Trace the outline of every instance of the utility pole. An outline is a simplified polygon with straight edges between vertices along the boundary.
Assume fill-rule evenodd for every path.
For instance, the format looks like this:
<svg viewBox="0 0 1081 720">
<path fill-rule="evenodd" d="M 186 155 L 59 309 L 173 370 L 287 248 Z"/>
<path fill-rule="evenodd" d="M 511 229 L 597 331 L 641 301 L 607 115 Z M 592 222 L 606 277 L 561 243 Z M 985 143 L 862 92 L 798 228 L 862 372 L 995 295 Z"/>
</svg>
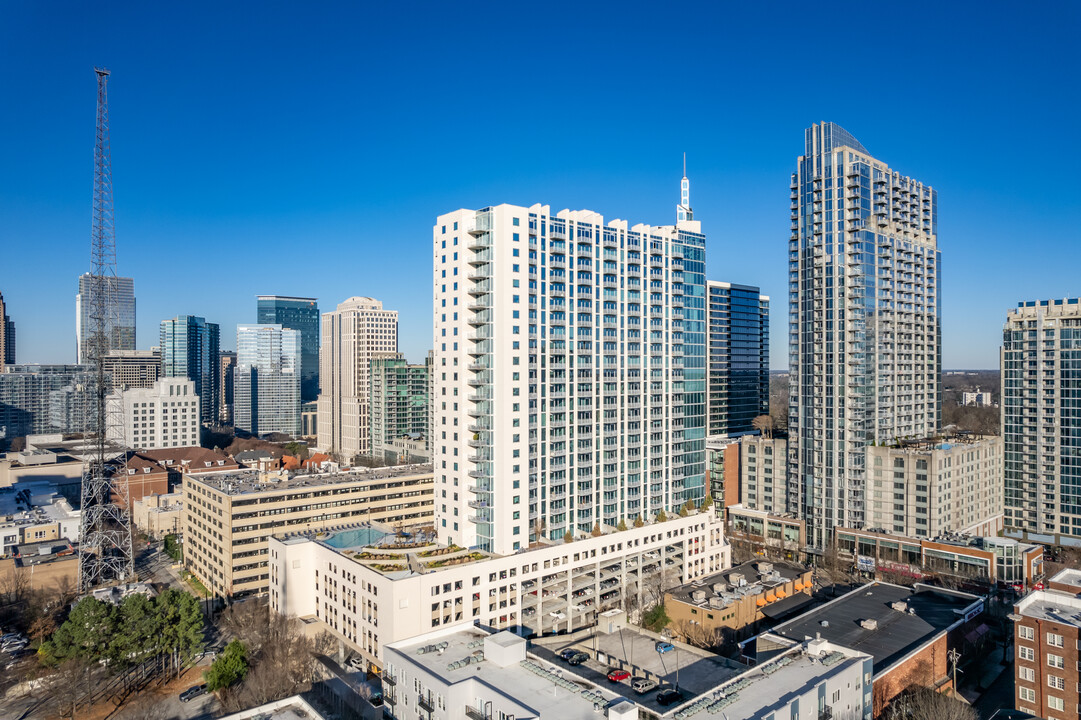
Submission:
<svg viewBox="0 0 1081 720">
<path fill-rule="evenodd" d="M 81 487 L 81 505 L 78 588 L 84 593 L 101 584 L 126 581 L 134 574 L 127 477 L 109 465 L 118 458 L 108 445 L 112 428 L 118 427 L 117 408 L 109 399 L 111 379 L 104 371 L 104 361 L 119 326 L 117 294 L 116 255 L 107 94 L 108 70 L 95 68 L 98 83 L 93 202 L 91 270 L 90 274 L 88 359 L 94 364 L 90 392 L 90 410 L 86 437 L 93 445 L 86 454 Z"/>
<path fill-rule="evenodd" d="M 953 676 L 952 691 L 955 698 L 959 695 L 957 684 L 957 666 L 961 656 L 961 655 L 957 649 L 951 649 L 948 654 L 948 659 L 952 662 L 953 672 Z"/>
</svg>

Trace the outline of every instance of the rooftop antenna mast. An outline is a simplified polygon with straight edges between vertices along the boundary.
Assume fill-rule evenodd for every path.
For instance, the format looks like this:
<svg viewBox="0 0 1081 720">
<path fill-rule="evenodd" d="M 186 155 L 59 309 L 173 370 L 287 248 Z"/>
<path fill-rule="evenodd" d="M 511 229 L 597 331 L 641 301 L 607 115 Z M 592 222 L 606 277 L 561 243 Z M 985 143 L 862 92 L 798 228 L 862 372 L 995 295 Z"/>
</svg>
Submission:
<svg viewBox="0 0 1081 720">
<path fill-rule="evenodd" d="M 118 424 L 116 403 L 109 401 L 111 378 L 104 371 L 104 361 L 110 347 L 114 345 L 119 324 L 117 294 L 116 256 L 107 95 L 108 70 L 95 68 L 97 79 L 97 104 L 89 308 L 88 359 L 92 365 L 92 379 L 87 390 L 89 408 L 86 437 L 92 447 L 86 448 L 81 489 L 81 509 L 78 582 L 80 592 L 86 592 L 100 585 L 128 580 L 133 574 L 133 553 L 131 529 L 128 513 L 128 484 L 126 475 L 120 472 L 110 473 L 110 463 L 117 459 L 117 452 L 110 449 L 109 440 L 120 436 L 114 431 Z"/>
</svg>

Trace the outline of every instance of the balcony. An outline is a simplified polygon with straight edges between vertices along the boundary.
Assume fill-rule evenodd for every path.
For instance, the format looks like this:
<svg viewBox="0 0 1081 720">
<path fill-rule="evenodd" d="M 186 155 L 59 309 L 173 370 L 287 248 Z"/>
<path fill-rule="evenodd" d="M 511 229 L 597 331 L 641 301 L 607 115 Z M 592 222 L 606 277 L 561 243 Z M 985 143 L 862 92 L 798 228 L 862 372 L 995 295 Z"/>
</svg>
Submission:
<svg viewBox="0 0 1081 720">
<path fill-rule="evenodd" d="M 433 712 L 435 707 L 433 702 L 431 698 L 422 696 L 418 699 L 417 703 L 420 708 L 429 714 Z"/>
<path fill-rule="evenodd" d="M 482 710 L 467 705 L 465 708 L 465 715 L 472 720 L 489 720 Z"/>
</svg>

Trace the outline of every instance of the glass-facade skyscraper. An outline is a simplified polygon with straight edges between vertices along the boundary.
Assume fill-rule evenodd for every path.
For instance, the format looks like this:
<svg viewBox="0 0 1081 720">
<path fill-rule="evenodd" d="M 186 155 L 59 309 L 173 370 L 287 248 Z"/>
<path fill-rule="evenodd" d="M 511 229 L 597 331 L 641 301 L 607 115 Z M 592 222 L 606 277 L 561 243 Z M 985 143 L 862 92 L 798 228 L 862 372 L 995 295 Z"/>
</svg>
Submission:
<svg viewBox="0 0 1081 720">
<path fill-rule="evenodd" d="M 300 434 L 301 426 L 300 376 L 301 348 L 300 332 L 274 324 L 237 325 L 237 363 L 234 369 L 234 428 L 257 436 L 279 433 L 295 436 Z"/>
<path fill-rule="evenodd" d="M 276 324 L 300 332 L 301 352 L 301 401 L 306 402 L 317 400 L 319 392 L 320 315 L 316 298 L 306 298 L 270 295 L 257 296 L 257 324 Z"/>
<path fill-rule="evenodd" d="M 183 377 L 193 381 L 196 393 L 200 399 L 201 422 L 208 425 L 217 424 L 221 392 L 219 363 L 220 341 L 219 326 L 215 323 L 208 323 L 203 317 L 179 316 L 173 319 L 162 321 L 160 326 L 161 374 L 164 378 Z"/>
<path fill-rule="evenodd" d="M 110 300 L 115 306 L 115 316 L 107 321 L 105 330 L 106 342 L 105 353 L 112 350 L 131 351 L 136 349 L 136 302 L 134 294 L 134 282 L 132 278 L 116 277 L 106 277 L 101 285 L 106 293 L 111 294 Z M 87 272 L 79 277 L 79 288 L 76 300 L 76 322 L 77 362 L 81 364 L 92 362 L 96 358 L 90 336 L 90 295 L 94 284 L 92 276 Z"/>
<path fill-rule="evenodd" d="M 753 418 L 769 413 L 769 297 L 761 294 L 758 287 L 713 281 L 707 283 L 708 311 L 708 436 L 736 435 L 753 431 Z"/>
<path fill-rule="evenodd" d="M 633 225 L 586 210 L 552 213 L 549 206 L 500 205 L 479 210 L 458 210 L 437 218 L 433 229 L 434 287 L 433 449 L 436 489 L 436 530 L 440 539 L 506 554 L 522 549 L 539 537 L 557 540 L 607 526 L 677 511 L 684 502 L 705 496 L 706 346 L 705 238 L 690 212 L 688 182 L 672 226 Z"/>
<path fill-rule="evenodd" d="M 811 547 L 826 548 L 834 526 L 863 527 L 869 503 L 893 503 L 891 479 L 866 472 L 865 447 L 872 442 L 931 436 L 940 426 L 941 325 L 939 278 L 940 256 L 937 247 L 937 194 L 931 187 L 895 171 L 872 155 L 850 134 L 834 123 L 822 123 L 805 130 L 805 149 L 791 180 L 791 233 L 789 245 L 790 406 L 789 411 L 789 499 L 802 507 Z"/>
</svg>

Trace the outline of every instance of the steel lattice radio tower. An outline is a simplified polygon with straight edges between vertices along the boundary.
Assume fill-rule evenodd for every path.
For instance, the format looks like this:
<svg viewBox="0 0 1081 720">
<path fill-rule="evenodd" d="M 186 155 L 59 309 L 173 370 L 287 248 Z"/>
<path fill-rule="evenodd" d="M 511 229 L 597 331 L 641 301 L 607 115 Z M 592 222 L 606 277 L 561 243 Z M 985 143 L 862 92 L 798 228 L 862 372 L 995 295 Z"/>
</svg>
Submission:
<svg viewBox="0 0 1081 720">
<path fill-rule="evenodd" d="M 110 449 L 109 440 L 120 436 L 110 431 L 117 426 L 117 404 L 109 400 L 111 380 L 105 373 L 104 360 L 119 325 L 113 197 L 111 170 L 107 93 L 108 70 L 95 68 L 97 76 L 97 106 L 89 308 L 88 359 L 93 365 L 93 378 L 87 391 L 89 404 L 87 438 L 93 446 L 87 449 L 81 488 L 81 529 L 79 551 L 79 590 L 84 592 L 103 584 L 126 581 L 133 576 L 133 553 L 131 529 L 128 513 L 127 473 L 121 473 L 115 463 L 123 464 L 127 455 Z"/>
</svg>

